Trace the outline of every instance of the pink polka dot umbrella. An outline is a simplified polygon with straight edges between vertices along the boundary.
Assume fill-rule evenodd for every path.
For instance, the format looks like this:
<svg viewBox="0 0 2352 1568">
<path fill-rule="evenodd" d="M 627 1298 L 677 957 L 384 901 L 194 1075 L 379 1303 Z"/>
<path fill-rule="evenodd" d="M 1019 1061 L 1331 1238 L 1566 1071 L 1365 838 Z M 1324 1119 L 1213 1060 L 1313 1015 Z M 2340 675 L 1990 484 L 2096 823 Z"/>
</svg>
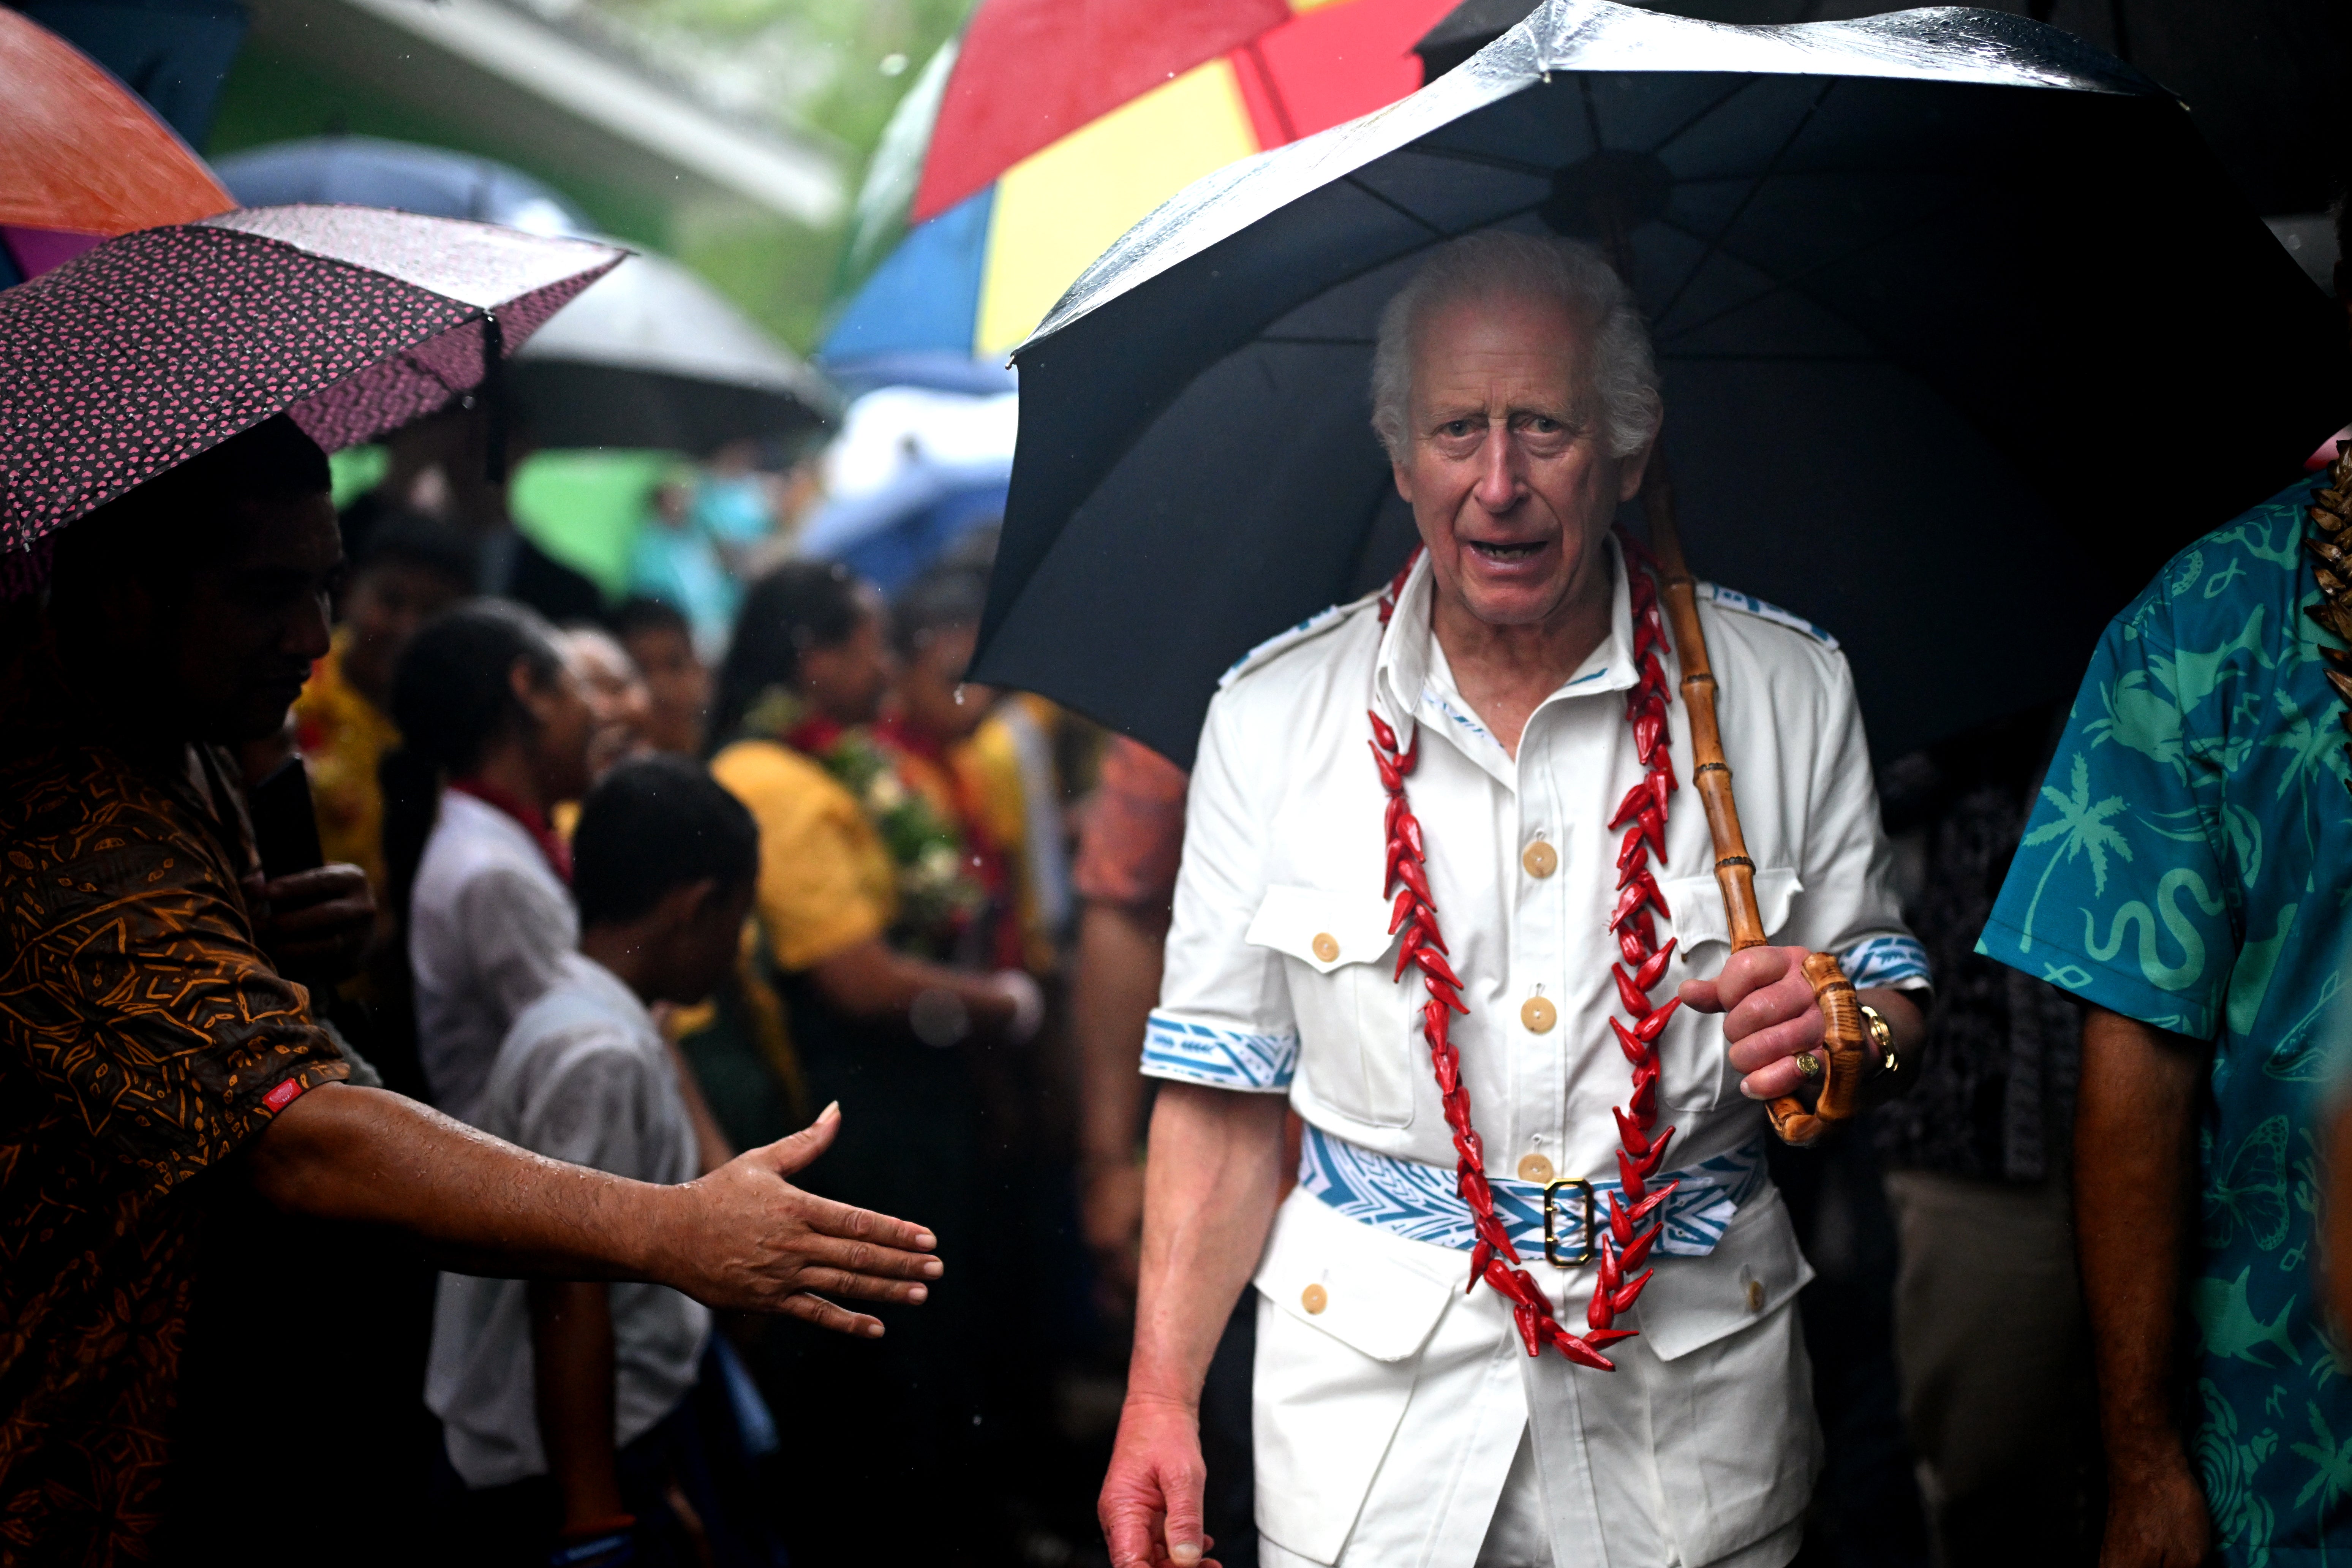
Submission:
<svg viewBox="0 0 2352 1568">
<path fill-rule="evenodd" d="M 63 524 L 269 416 L 285 412 L 330 451 L 399 427 L 476 386 L 557 310 L 627 254 L 613 245 L 532 235 L 479 223 L 343 206 L 288 206 L 238 210 L 198 222 L 142 230 L 110 241 L 0 296 L 0 566 Z"/>
</svg>

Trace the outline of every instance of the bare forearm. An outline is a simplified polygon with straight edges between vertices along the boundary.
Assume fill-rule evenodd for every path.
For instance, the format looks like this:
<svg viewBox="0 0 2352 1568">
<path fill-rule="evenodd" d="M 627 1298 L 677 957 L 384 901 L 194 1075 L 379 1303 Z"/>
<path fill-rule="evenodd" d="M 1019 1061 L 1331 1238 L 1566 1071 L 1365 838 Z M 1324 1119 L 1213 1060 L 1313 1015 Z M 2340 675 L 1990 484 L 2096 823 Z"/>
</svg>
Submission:
<svg viewBox="0 0 2352 1568">
<path fill-rule="evenodd" d="M 2196 1110 L 2210 1047 L 2094 1007 L 2085 1016 L 2075 1141 L 2076 1227 L 2086 1308 L 2092 1327 L 2103 1430 L 2111 1466 L 2178 1463 L 2182 1445 L 2170 1394 L 2193 1171 Z"/>
<path fill-rule="evenodd" d="M 618 1279 L 663 1279 L 659 1252 L 677 1189 L 639 1183 L 531 1154 L 394 1093 L 329 1083 L 294 1100 L 255 1142 L 246 1167 L 256 1190 L 276 1207 L 309 1216 L 394 1227 L 423 1242 L 448 1266 L 499 1276 Z"/>
<path fill-rule="evenodd" d="M 1131 1162 L 1139 1134 L 1143 1086 L 1139 1071 L 1143 1034 L 1159 990 L 1169 918 L 1166 911 L 1089 902 L 1082 913 L 1070 1001 L 1071 1019 L 1082 1068 L 1082 1149 L 1087 1161 L 1099 1165 Z"/>
<path fill-rule="evenodd" d="M 607 1286 L 600 1282 L 535 1281 L 529 1287 L 533 1354 L 534 1404 L 542 1449 L 562 1499 L 566 1529 L 609 1523 L 625 1511 L 617 1480 L 614 1406 L 615 1351 Z"/>
<path fill-rule="evenodd" d="M 1129 1381 L 1129 1398 L 1194 1406 L 1218 1338 L 1263 1249 L 1279 1195 L 1284 1099 L 1170 1083 L 1162 1088 L 1155 1104 L 1147 1171 L 1143 1249 L 1136 1332 Z"/>
<path fill-rule="evenodd" d="M 893 952 L 878 939 L 872 939 L 819 961 L 810 973 L 825 998 L 843 1012 L 858 1018 L 907 1020 L 918 998 L 929 991 L 955 998 L 976 1023 L 998 1028 L 1013 1017 L 1014 1003 L 985 977 L 962 973 Z"/>
</svg>

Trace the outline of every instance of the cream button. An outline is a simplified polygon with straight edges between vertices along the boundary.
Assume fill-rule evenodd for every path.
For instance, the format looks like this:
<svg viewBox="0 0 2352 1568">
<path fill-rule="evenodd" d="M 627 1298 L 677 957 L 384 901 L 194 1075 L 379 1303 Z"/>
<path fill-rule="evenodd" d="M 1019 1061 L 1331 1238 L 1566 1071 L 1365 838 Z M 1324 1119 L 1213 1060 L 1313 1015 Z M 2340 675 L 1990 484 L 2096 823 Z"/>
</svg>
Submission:
<svg viewBox="0 0 2352 1568">
<path fill-rule="evenodd" d="M 1328 1303 L 1328 1295 L 1325 1287 L 1318 1282 L 1307 1286 L 1302 1292 L 1301 1302 L 1304 1309 L 1310 1315 L 1319 1314 L 1325 1310 Z"/>
<path fill-rule="evenodd" d="M 1549 1183 L 1554 1178 L 1555 1169 L 1551 1162 L 1541 1153 L 1529 1153 L 1517 1162 L 1517 1173 L 1521 1181 L 1538 1184 Z"/>
<path fill-rule="evenodd" d="M 1523 1005 L 1520 1015 L 1524 1026 L 1532 1033 L 1540 1034 L 1549 1032 L 1557 1021 L 1556 1010 L 1553 1005 L 1543 996 L 1530 997 Z"/>
<path fill-rule="evenodd" d="M 1339 954 L 1339 945 L 1335 937 L 1328 932 L 1318 933 L 1312 939 L 1311 950 L 1319 961 L 1328 963 L 1336 961 Z"/>
<path fill-rule="evenodd" d="M 1521 857 L 1524 868 L 1530 876 L 1539 879 L 1549 878 L 1558 868 L 1558 852 L 1548 843 L 1539 839 L 1528 845 Z"/>
</svg>

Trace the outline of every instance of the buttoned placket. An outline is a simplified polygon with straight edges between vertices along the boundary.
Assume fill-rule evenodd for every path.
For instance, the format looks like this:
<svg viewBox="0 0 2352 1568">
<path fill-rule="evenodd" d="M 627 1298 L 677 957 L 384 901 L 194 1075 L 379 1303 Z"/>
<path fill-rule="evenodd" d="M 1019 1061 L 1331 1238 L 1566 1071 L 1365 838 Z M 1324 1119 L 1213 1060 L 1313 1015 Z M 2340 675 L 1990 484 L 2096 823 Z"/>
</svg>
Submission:
<svg viewBox="0 0 2352 1568">
<path fill-rule="evenodd" d="M 1398 609 L 1418 619 L 1398 626 L 1387 670 L 1391 679 L 1421 678 L 1412 718 L 1486 774 L 1493 791 L 1476 813 L 1468 799 L 1415 804 L 1426 827 L 1446 855 L 1486 853 L 1505 896 L 1495 903 L 1505 921 L 1507 964 L 1488 1029 L 1506 1044 L 1506 1105 L 1474 1105 L 1473 1115 L 1486 1141 L 1490 1174 L 1517 1176 L 1530 1155 L 1541 1156 L 1556 1175 L 1606 1176 L 1613 1173 L 1564 1169 L 1570 1146 L 1566 1125 L 1573 1074 L 1599 1059 L 1569 1003 L 1568 963 L 1571 951 L 1592 934 L 1581 923 L 1604 920 L 1614 877 L 1608 835 L 1590 806 L 1611 790 L 1612 781 L 1596 775 L 1618 755 L 1603 726 L 1622 722 L 1621 694 L 1634 682 L 1631 648 L 1631 609 L 1623 560 L 1613 541 L 1610 632 L 1570 676 L 1529 715 L 1515 759 L 1475 715 L 1453 678 L 1449 662 L 1427 621 L 1431 575 Z M 1550 876 L 1533 875 L 1525 858 L 1538 841 L 1549 846 L 1557 860 Z M 1526 1009 L 1538 997 L 1552 1005 L 1549 1027 L 1531 1027 Z"/>
</svg>

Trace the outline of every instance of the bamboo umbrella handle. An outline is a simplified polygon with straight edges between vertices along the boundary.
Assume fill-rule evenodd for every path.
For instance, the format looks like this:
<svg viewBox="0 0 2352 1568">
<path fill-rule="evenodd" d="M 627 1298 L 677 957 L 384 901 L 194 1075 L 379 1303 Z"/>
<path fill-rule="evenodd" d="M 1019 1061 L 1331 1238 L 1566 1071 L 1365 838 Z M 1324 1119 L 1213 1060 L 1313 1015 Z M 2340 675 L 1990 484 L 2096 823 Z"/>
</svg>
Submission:
<svg viewBox="0 0 2352 1568">
<path fill-rule="evenodd" d="M 1696 606 L 1695 584 L 1679 547 L 1671 483 L 1662 453 L 1654 454 L 1643 493 L 1652 551 L 1660 565 L 1663 598 L 1681 671 L 1680 686 L 1692 735 L 1695 785 L 1706 816 L 1715 855 L 1715 872 L 1727 913 L 1733 952 L 1766 943 L 1754 887 L 1754 867 L 1744 844 L 1729 767 L 1724 757 L 1717 712 L 1717 685 Z M 1820 1094 L 1811 1110 L 1794 1095 L 1770 1101 L 1767 1111 L 1776 1134 L 1791 1145 L 1806 1145 L 1856 1111 L 1864 1066 L 1864 1026 L 1855 991 L 1833 955 L 1816 952 L 1803 964 L 1826 1022 Z"/>
</svg>

